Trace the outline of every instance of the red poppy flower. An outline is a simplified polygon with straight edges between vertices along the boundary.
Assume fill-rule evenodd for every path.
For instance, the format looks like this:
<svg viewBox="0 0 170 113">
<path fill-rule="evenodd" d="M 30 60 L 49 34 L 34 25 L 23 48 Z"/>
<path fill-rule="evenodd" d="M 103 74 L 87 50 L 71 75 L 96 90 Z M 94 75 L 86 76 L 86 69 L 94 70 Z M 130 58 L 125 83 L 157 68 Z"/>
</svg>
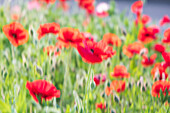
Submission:
<svg viewBox="0 0 170 113">
<path fill-rule="evenodd" d="M 97 87 L 100 83 L 100 81 L 105 82 L 106 80 L 106 75 L 104 73 L 103 75 L 99 74 L 100 75 L 95 75 L 93 78 L 94 81 Z M 102 81 L 101 79 L 102 76 Z"/>
<path fill-rule="evenodd" d="M 103 2 L 103 3 L 98 4 L 96 8 L 96 15 L 101 18 L 109 16 L 108 9 L 109 11 L 109 5 L 108 4 Z"/>
<path fill-rule="evenodd" d="M 138 17 L 137 18 L 135 22 L 137 26 L 138 24 L 139 23 L 141 22 L 144 26 L 145 25 L 151 21 L 151 20 L 150 16 L 146 15 L 143 15 L 142 18 Z"/>
<path fill-rule="evenodd" d="M 129 78 L 130 76 L 130 75 L 127 71 L 126 67 L 122 65 L 119 65 L 115 66 L 115 67 L 112 73 L 111 72 L 111 76 L 118 78 Z"/>
<path fill-rule="evenodd" d="M 165 52 L 165 47 L 161 44 L 155 44 L 154 46 L 154 50 L 155 50 L 161 53 L 164 52 Z"/>
<path fill-rule="evenodd" d="M 170 82 L 168 81 L 164 81 L 160 80 L 158 81 L 157 81 L 153 84 L 152 89 L 152 96 L 156 97 L 156 96 L 160 97 L 160 91 L 161 89 L 163 93 L 165 97 L 166 93 L 166 88 L 168 91 L 168 95 L 170 95 Z"/>
<path fill-rule="evenodd" d="M 167 29 L 166 29 L 164 33 L 164 37 L 162 41 L 163 43 L 167 43 L 170 44 L 170 28 L 169 28 Z"/>
<path fill-rule="evenodd" d="M 55 97 L 58 98 L 60 97 L 60 90 L 57 90 L 55 86 L 52 84 L 44 80 L 35 80 L 37 81 L 30 82 L 28 81 L 26 85 L 26 87 L 29 91 L 30 94 L 37 103 L 38 103 L 38 99 L 37 96 L 40 96 L 41 98 L 41 102 L 43 98 L 44 100 L 45 98 L 45 101 L 49 100 L 47 101 L 53 100 L 51 99 Z"/>
<path fill-rule="evenodd" d="M 156 76 L 155 76 L 158 71 L 159 75 L 159 80 L 162 80 L 163 78 L 167 79 L 168 75 L 166 72 L 166 69 L 167 67 L 165 63 L 162 65 L 162 63 L 156 63 L 154 67 L 151 71 L 151 74 L 153 77 L 154 80 Z M 163 76 L 164 74 L 164 78 Z M 164 66 L 164 64 L 165 64 L 165 65 Z"/>
<path fill-rule="evenodd" d="M 19 23 L 15 22 L 12 23 L 4 26 L 3 25 L 3 29 L 2 29 L 4 33 L 10 42 L 16 47 L 23 44 L 27 42 L 29 38 L 29 34 L 28 34 L 27 30 L 25 30 L 23 26 Z"/>
<path fill-rule="evenodd" d="M 141 62 L 144 67 L 147 67 L 153 65 L 157 56 L 157 54 L 155 54 L 151 55 L 150 57 L 148 57 L 145 55 L 141 56 L 143 57 L 142 62 Z"/>
<path fill-rule="evenodd" d="M 165 15 L 160 21 L 160 26 L 164 26 L 162 25 L 170 23 L 170 17 L 169 19 L 168 15 Z"/>
<path fill-rule="evenodd" d="M 82 33 L 82 35 L 86 38 L 84 39 L 94 41 L 94 37 L 91 33 L 85 32 Z"/>
<path fill-rule="evenodd" d="M 94 11 L 95 10 L 94 5 L 93 5 L 95 0 L 77 0 L 77 2 L 78 2 L 80 7 L 85 9 L 88 14 L 92 14 Z"/>
<path fill-rule="evenodd" d="M 79 44 L 82 43 L 82 42 L 84 39 L 83 35 L 79 32 L 79 30 L 71 28 L 62 28 L 59 33 L 58 40 L 62 43 L 67 47 L 70 45 L 73 47 L 76 47 L 78 43 Z"/>
<path fill-rule="evenodd" d="M 162 55 L 165 61 L 165 62 L 170 63 L 170 51 L 169 53 L 167 52 L 163 52 Z"/>
<path fill-rule="evenodd" d="M 51 4 L 55 3 L 56 0 L 39 0 L 37 1 L 43 2 L 47 4 Z"/>
<path fill-rule="evenodd" d="M 139 15 L 142 13 L 143 7 L 143 1 L 139 0 L 139 1 L 134 2 L 131 7 L 131 11 L 136 14 Z"/>
<path fill-rule="evenodd" d="M 156 39 L 157 39 L 156 34 L 160 32 L 158 31 L 160 31 L 158 27 L 155 26 L 151 27 L 146 27 L 148 28 L 144 27 L 139 30 L 138 39 L 139 40 L 144 43 L 149 43 Z"/>
<path fill-rule="evenodd" d="M 142 43 L 138 42 L 133 42 L 135 43 L 130 44 L 127 46 L 123 46 L 123 53 L 130 58 L 132 58 L 134 54 L 141 54 L 139 53 L 143 50 L 145 50 L 144 53 L 145 51 L 145 55 L 148 51 L 144 46 Z"/>
<path fill-rule="evenodd" d="M 98 109 L 98 108 L 102 110 L 105 109 L 106 109 L 106 103 L 101 103 L 103 102 L 99 103 L 96 103 L 96 109 Z"/>
<path fill-rule="evenodd" d="M 89 40 L 90 41 L 85 41 L 83 45 L 81 44 L 78 45 L 77 49 L 80 55 L 81 55 L 84 62 L 95 64 L 93 63 L 99 63 L 108 58 L 113 56 L 113 55 L 117 52 L 113 51 L 112 47 L 107 46 L 107 44 L 106 43 L 102 41 L 98 42 L 91 41 Z"/>
<path fill-rule="evenodd" d="M 103 37 L 103 41 L 107 43 L 109 45 L 114 45 L 118 47 L 121 46 L 121 41 L 118 36 L 112 33 L 106 33 Z"/>
<path fill-rule="evenodd" d="M 124 91 L 125 89 L 125 81 L 121 81 L 113 80 L 110 86 L 111 88 L 112 89 L 113 89 L 117 92 L 119 93 Z"/>
<path fill-rule="evenodd" d="M 55 35 L 59 33 L 60 27 L 60 25 L 56 23 L 45 23 L 47 24 L 40 25 L 39 29 L 37 30 L 38 36 L 39 41 L 43 36 L 49 33 L 51 33 Z"/>
</svg>

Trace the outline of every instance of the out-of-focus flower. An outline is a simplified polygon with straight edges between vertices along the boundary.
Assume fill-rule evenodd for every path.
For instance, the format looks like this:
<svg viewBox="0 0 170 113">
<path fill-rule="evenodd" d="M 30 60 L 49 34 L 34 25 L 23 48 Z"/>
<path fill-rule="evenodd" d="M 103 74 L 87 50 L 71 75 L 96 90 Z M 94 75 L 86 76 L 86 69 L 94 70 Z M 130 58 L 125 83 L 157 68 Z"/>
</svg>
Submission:
<svg viewBox="0 0 170 113">
<path fill-rule="evenodd" d="M 28 10 L 35 10 L 33 9 L 38 10 L 39 10 L 41 6 L 40 5 L 38 2 L 39 1 L 29 1 L 27 5 Z"/>
<path fill-rule="evenodd" d="M 169 28 L 165 30 L 164 34 L 164 38 L 162 40 L 163 43 L 167 43 L 170 44 L 170 28 Z"/>
<path fill-rule="evenodd" d="M 11 9 L 11 13 L 10 11 L 11 15 L 12 20 L 16 21 L 20 19 L 21 14 L 21 10 L 20 6 L 16 5 L 17 6 L 13 6 Z"/>
<path fill-rule="evenodd" d="M 153 66 L 155 67 L 151 70 L 151 74 L 153 77 L 154 80 L 157 76 L 158 78 L 158 74 L 159 74 L 159 78 L 157 79 L 161 80 L 164 79 L 162 78 L 167 79 L 168 75 L 166 72 L 166 66 L 164 66 L 160 63 L 157 63 Z M 163 78 L 163 76 L 164 76 L 164 77 Z"/>
<path fill-rule="evenodd" d="M 105 82 L 106 80 L 106 75 L 104 73 L 103 75 L 99 74 L 100 75 L 95 75 L 93 78 L 94 81 L 97 87 L 100 83 L 100 81 Z M 102 77 L 102 81 L 101 79 Z"/>
<path fill-rule="evenodd" d="M 170 63 L 170 52 L 163 52 L 162 55 L 165 61 L 165 62 Z"/>
<path fill-rule="evenodd" d="M 29 37 L 28 31 L 24 29 L 24 28 L 20 23 L 14 22 L 13 23 L 3 26 L 3 29 L 2 29 L 4 33 L 10 42 L 16 47 L 25 43 L 28 41 Z"/>
<path fill-rule="evenodd" d="M 119 80 L 121 81 L 113 80 L 110 86 L 111 88 L 112 89 L 113 89 L 117 92 L 119 93 L 124 91 L 125 89 L 125 83 L 126 85 L 125 81 L 123 81 Z"/>
<path fill-rule="evenodd" d="M 54 4 L 56 0 L 38 0 L 39 2 L 43 2 L 47 4 Z"/>
<path fill-rule="evenodd" d="M 162 26 L 166 24 L 170 23 L 170 17 L 169 19 L 168 15 L 165 15 L 160 21 L 160 26 Z"/>
<path fill-rule="evenodd" d="M 142 18 L 138 17 L 137 18 L 135 22 L 135 23 L 137 26 L 139 22 L 140 24 L 140 22 L 144 25 L 145 25 L 151 21 L 151 20 L 150 16 L 147 15 L 143 15 Z"/>
<path fill-rule="evenodd" d="M 52 84 L 44 80 L 35 80 L 37 81 L 30 82 L 28 81 L 26 85 L 26 87 L 29 91 L 30 94 L 37 103 L 40 101 L 40 100 L 38 100 L 37 96 L 38 96 L 41 98 L 41 103 L 43 98 L 44 99 L 46 100 L 44 101 L 48 101 L 53 100 L 51 99 L 55 97 L 58 98 L 60 97 L 60 90 L 57 90 L 55 86 Z"/>
<path fill-rule="evenodd" d="M 84 37 L 79 31 L 78 29 L 70 28 L 65 27 L 67 28 L 62 28 L 59 33 L 58 40 L 62 43 L 64 43 L 62 44 L 66 46 L 64 47 L 69 47 L 69 46 L 73 47 L 77 47 L 77 44 L 83 43 L 82 42 L 85 38 Z"/>
<path fill-rule="evenodd" d="M 60 2 L 58 5 L 58 7 L 60 7 L 64 9 L 64 11 L 67 11 L 69 9 L 69 5 L 65 2 L 68 0 L 59 0 Z"/>
<path fill-rule="evenodd" d="M 55 46 L 48 46 L 42 49 L 44 50 L 42 51 L 47 52 L 48 55 L 51 55 L 49 54 L 54 52 L 55 57 L 56 56 L 60 54 L 60 49 L 62 48 Z"/>
<path fill-rule="evenodd" d="M 94 5 L 95 0 L 76 0 L 81 8 L 85 9 L 88 14 L 90 14 L 94 13 L 95 8 Z"/>
<path fill-rule="evenodd" d="M 129 78 L 130 76 L 130 75 L 127 71 L 126 67 L 123 65 L 117 65 L 116 67 L 115 65 L 113 72 L 112 71 L 111 76 L 118 78 Z"/>
<path fill-rule="evenodd" d="M 38 39 L 40 40 L 42 38 L 47 34 L 51 33 L 55 35 L 59 33 L 60 29 L 60 25 L 57 23 L 45 23 L 47 24 L 40 25 L 40 26 L 37 31 L 38 35 Z"/>
<path fill-rule="evenodd" d="M 134 2 L 131 7 L 131 11 L 137 15 L 139 16 L 142 12 L 143 8 L 143 1 L 139 0 L 135 2 Z"/>
<path fill-rule="evenodd" d="M 161 44 L 155 44 L 154 46 L 154 50 L 160 52 L 160 53 L 165 52 L 165 47 Z"/>
<path fill-rule="evenodd" d="M 156 39 L 157 39 L 156 34 L 159 33 L 160 30 L 159 29 L 157 26 L 152 26 L 148 27 L 144 27 L 139 30 L 138 39 L 139 40 L 144 43 L 147 44 L 145 43 L 149 43 Z"/>
<path fill-rule="evenodd" d="M 78 45 L 77 49 L 83 60 L 85 62 L 94 64 L 95 63 L 99 63 L 108 58 L 113 56 L 113 55 L 117 52 L 113 51 L 113 48 L 108 46 L 107 45 L 106 43 L 102 41 L 98 42 L 92 41 L 85 41 L 83 45 L 81 44 Z"/>
<path fill-rule="evenodd" d="M 109 45 L 114 45 L 118 47 L 122 46 L 121 45 L 121 41 L 118 36 L 112 33 L 106 33 L 103 37 L 103 39 L 101 39 Z"/>
<path fill-rule="evenodd" d="M 147 48 L 145 48 L 143 44 L 139 42 L 135 42 L 131 44 L 130 44 L 127 46 L 123 46 L 123 53 L 130 58 L 132 58 L 134 54 L 140 54 L 141 51 L 145 49 L 146 51 L 145 50 L 144 54 L 147 54 L 148 51 Z"/>
<path fill-rule="evenodd" d="M 96 103 L 96 109 L 98 109 L 98 108 L 102 110 L 105 109 L 106 109 L 106 103 L 105 103 L 99 102 L 101 103 Z"/>
<path fill-rule="evenodd" d="M 104 18 L 102 17 L 106 17 L 110 14 L 108 14 L 109 6 L 107 3 L 103 2 L 101 3 L 99 3 L 96 7 L 96 15 L 99 17 Z"/>
<path fill-rule="evenodd" d="M 170 87 L 170 82 L 168 81 L 160 80 L 158 81 L 157 81 L 153 84 L 152 89 L 152 96 L 155 97 L 157 96 L 160 97 L 160 91 L 161 89 L 164 96 L 166 95 L 166 88 L 168 92 L 168 95 L 170 95 L 170 89 L 169 91 Z"/>
<path fill-rule="evenodd" d="M 153 65 L 157 56 L 157 54 L 155 54 L 151 55 L 150 57 L 148 57 L 145 55 L 141 56 L 143 57 L 142 62 L 141 62 L 144 67 L 147 67 Z"/>
<path fill-rule="evenodd" d="M 94 41 L 95 38 L 94 37 L 91 33 L 87 32 L 83 32 L 82 35 L 86 38 L 84 39 Z"/>
</svg>

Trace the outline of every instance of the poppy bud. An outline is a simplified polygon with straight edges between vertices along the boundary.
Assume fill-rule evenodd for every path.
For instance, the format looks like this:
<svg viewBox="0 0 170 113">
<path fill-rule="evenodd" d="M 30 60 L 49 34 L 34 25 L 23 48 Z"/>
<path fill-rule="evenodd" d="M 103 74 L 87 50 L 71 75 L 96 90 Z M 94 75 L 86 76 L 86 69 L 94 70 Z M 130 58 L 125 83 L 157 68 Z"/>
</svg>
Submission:
<svg viewBox="0 0 170 113">
<path fill-rule="evenodd" d="M 121 30 L 123 35 L 126 37 L 127 34 L 125 30 L 123 29 Z"/>
<path fill-rule="evenodd" d="M 120 100 L 118 96 L 116 95 L 114 95 L 114 98 L 115 102 L 119 103 L 119 99 Z"/>
<path fill-rule="evenodd" d="M 92 81 L 90 85 L 92 90 L 96 87 L 96 85 L 94 81 Z"/>
<path fill-rule="evenodd" d="M 141 82 L 140 79 L 137 83 L 137 86 L 141 87 Z"/>
<path fill-rule="evenodd" d="M 37 74 L 38 73 L 41 75 L 43 75 L 43 71 L 41 67 L 37 66 L 36 67 Z"/>
<path fill-rule="evenodd" d="M 148 86 L 148 82 L 146 82 L 145 84 L 146 88 Z"/>
<path fill-rule="evenodd" d="M 80 111 L 80 113 L 83 113 L 83 108 L 81 108 Z"/>
<path fill-rule="evenodd" d="M 143 84 L 142 88 L 142 92 L 145 92 L 146 90 L 146 88 Z"/>
<path fill-rule="evenodd" d="M 132 87 L 132 85 L 129 81 L 128 87 L 131 89 Z"/>
<path fill-rule="evenodd" d="M 110 87 L 110 82 L 109 83 L 108 81 L 107 86 Z"/>
<path fill-rule="evenodd" d="M 111 113 L 116 113 L 115 109 L 113 109 L 112 108 Z"/>
<path fill-rule="evenodd" d="M 103 99 L 105 97 L 105 93 L 103 93 L 102 95 Z"/>
</svg>

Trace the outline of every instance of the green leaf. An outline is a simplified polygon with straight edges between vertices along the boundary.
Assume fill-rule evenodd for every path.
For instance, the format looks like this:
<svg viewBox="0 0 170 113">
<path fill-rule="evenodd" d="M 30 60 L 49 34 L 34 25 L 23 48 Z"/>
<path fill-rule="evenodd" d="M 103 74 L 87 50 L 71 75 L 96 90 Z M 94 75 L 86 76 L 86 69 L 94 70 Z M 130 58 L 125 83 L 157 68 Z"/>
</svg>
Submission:
<svg viewBox="0 0 170 113">
<path fill-rule="evenodd" d="M 0 110 L 2 113 L 6 113 L 11 112 L 10 105 L 9 105 L 5 103 L 1 100 L 0 101 Z"/>
</svg>

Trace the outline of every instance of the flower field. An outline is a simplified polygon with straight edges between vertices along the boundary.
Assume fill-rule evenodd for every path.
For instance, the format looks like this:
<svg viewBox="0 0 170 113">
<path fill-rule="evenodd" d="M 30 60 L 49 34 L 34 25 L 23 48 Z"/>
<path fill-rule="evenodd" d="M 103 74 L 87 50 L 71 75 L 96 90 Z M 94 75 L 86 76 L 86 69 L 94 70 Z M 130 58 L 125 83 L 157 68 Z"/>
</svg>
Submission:
<svg viewBox="0 0 170 113">
<path fill-rule="evenodd" d="M 161 18 L 159 22 L 147 15 L 143 14 L 143 7 L 146 3 L 145 0 L 136 0 L 131 6 L 128 13 L 118 11 L 114 0 L 108 4 L 103 2 L 99 3 L 94 0 L 32 0 L 26 1 L 22 0 L 12 5 L 12 0 L 5 0 L 0 7 L 0 113 L 169 113 L 170 111 L 170 18 L 167 14 Z M 71 2 L 73 2 L 77 5 L 72 6 Z"/>
</svg>

